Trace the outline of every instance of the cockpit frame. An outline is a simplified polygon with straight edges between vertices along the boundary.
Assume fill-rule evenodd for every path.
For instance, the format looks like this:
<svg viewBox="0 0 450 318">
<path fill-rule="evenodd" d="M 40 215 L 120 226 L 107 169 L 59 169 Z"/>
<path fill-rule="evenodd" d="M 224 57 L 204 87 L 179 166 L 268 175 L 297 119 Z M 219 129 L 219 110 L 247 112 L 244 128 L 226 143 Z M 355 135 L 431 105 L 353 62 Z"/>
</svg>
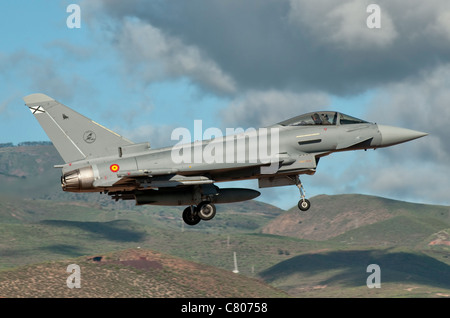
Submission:
<svg viewBox="0 0 450 318">
<path fill-rule="evenodd" d="M 361 124 L 368 123 L 368 122 L 339 112 L 331 111 L 320 111 L 316 112 L 313 112 L 300 115 L 278 123 L 279 125 L 286 126 L 303 126 L 326 125 L 338 125 Z"/>
</svg>

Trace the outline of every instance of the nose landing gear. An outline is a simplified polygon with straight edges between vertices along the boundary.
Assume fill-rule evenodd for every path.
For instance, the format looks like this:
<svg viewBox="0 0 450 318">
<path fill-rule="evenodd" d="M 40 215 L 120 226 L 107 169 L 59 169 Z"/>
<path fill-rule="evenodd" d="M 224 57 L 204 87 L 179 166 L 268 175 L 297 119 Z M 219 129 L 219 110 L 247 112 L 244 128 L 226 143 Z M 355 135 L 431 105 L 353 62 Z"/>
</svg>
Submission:
<svg viewBox="0 0 450 318">
<path fill-rule="evenodd" d="M 299 202 L 298 203 L 298 208 L 302 211 L 307 211 L 311 206 L 310 200 L 306 199 L 305 191 L 302 184 L 300 179 L 298 175 L 296 176 L 295 177 L 295 183 L 298 188 L 299 189 L 301 198 Z"/>
<path fill-rule="evenodd" d="M 309 200 L 305 198 L 302 198 L 298 203 L 298 208 L 303 211 L 306 211 L 310 208 L 311 204 Z"/>
</svg>

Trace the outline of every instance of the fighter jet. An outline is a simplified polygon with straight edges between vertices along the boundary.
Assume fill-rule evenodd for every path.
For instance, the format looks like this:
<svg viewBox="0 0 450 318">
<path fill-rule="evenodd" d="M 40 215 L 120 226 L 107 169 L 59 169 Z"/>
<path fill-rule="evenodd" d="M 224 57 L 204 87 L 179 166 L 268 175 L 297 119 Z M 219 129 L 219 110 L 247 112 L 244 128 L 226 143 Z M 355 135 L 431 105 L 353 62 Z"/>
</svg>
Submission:
<svg viewBox="0 0 450 318">
<path fill-rule="evenodd" d="M 169 147 L 152 149 L 149 143 L 135 143 L 82 115 L 45 94 L 37 93 L 24 97 L 25 103 L 41 125 L 63 159 L 65 163 L 54 167 L 62 169 L 61 184 L 63 190 L 70 192 L 98 192 L 107 194 L 116 200 L 135 200 L 137 205 L 166 205 L 187 206 L 181 215 L 186 224 L 193 225 L 212 219 L 216 213 L 216 204 L 250 200 L 259 196 L 260 192 L 252 189 L 232 188 L 219 188 L 215 183 L 240 180 L 257 179 L 259 188 L 293 185 L 298 187 L 300 194 L 298 208 L 304 212 L 312 206 L 306 196 L 299 176 L 303 174 L 313 175 L 321 158 L 340 151 L 376 149 L 395 145 L 425 136 L 424 132 L 372 123 L 335 111 L 318 111 L 305 114 L 256 130 L 238 131 L 234 134 L 198 141 L 182 143 Z"/>
</svg>

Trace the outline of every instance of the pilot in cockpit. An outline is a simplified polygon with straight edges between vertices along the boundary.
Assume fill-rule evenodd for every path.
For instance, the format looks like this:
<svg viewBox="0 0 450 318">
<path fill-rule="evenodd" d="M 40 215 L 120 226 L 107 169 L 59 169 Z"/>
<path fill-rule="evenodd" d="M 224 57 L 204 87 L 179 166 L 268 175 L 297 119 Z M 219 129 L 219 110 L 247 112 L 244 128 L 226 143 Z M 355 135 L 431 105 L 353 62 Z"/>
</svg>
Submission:
<svg viewBox="0 0 450 318">
<path fill-rule="evenodd" d="M 322 125 L 331 125 L 330 121 L 329 120 L 328 114 L 321 114 L 321 117 Z"/>
<path fill-rule="evenodd" d="M 311 117 L 313 120 L 315 125 L 318 125 L 322 124 L 322 119 L 321 121 L 320 117 L 318 113 L 314 113 Z"/>
</svg>

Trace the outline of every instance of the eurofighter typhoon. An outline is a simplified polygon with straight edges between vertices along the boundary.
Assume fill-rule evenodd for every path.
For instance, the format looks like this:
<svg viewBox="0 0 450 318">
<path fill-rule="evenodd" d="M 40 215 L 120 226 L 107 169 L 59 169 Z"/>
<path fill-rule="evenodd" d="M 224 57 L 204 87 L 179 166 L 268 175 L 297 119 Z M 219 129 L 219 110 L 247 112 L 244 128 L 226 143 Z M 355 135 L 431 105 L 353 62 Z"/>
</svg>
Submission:
<svg viewBox="0 0 450 318">
<path fill-rule="evenodd" d="M 25 102 L 55 146 L 65 163 L 54 167 L 62 169 L 61 183 L 63 191 L 76 192 L 98 192 L 107 194 L 116 200 L 135 200 L 137 205 L 170 205 L 187 206 L 181 214 L 185 223 L 193 226 L 203 220 L 211 220 L 216 214 L 215 204 L 252 200 L 261 194 L 254 189 L 232 188 L 219 188 L 215 183 L 229 181 L 257 179 L 259 188 L 296 185 L 300 191 L 299 209 L 306 212 L 310 207 L 310 202 L 306 197 L 299 175 L 306 174 L 313 175 L 321 158 L 335 152 L 386 147 L 416 139 L 428 135 L 422 132 L 372 123 L 335 111 L 318 111 L 305 114 L 256 130 L 237 131 L 233 134 L 192 142 L 180 143 L 171 147 L 152 149 L 149 143 L 135 143 L 91 120 L 44 94 L 36 93 L 24 97 Z"/>
</svg>

